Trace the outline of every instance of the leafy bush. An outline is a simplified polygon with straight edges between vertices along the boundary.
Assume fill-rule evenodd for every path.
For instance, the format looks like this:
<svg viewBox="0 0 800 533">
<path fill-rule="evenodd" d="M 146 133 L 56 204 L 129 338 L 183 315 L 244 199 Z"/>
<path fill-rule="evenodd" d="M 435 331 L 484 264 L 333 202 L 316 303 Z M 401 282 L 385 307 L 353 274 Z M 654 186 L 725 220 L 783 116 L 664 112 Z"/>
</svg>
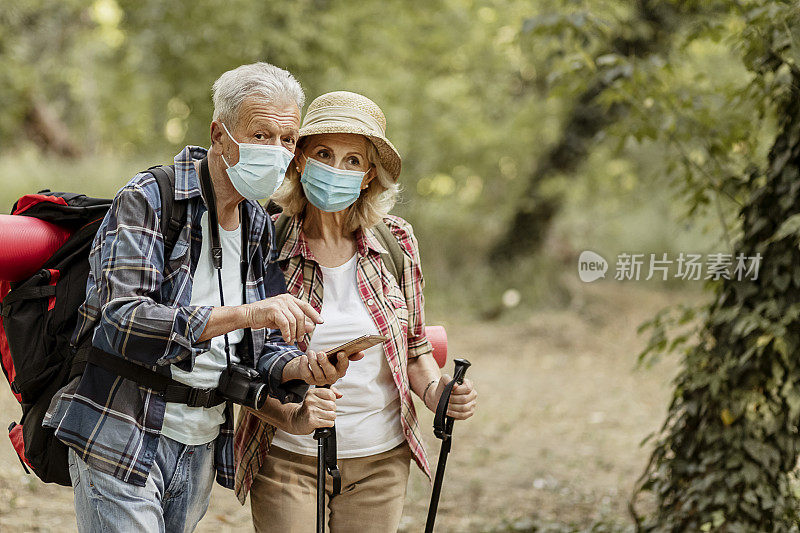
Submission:
<svg viewBox="0 0 800 533">
<path fill-rule="evenodd" d="M 800 449 L 800 360 L 796 357 L 800 346 L 800 130 L 800 73 L 795 29 L 800 18 L 800 8 L 787 2 L 743 2 L 732 7 L 732 13 L 748 23 L 731 41 L 735 43 L 753 77 L 747 89 L 750 98 L 757 97 L 756 113 L 773 109 L 780 125 L 762 171 L 753 166 L 736 181 L 737 195 L 745 195 L 738 218 L 741 234 L 733 249 L 748 256 L 762 255 L 761 270 L 757 280 L 723 280 L 711 286 L 715 298 L 704 311 L 696 339 L 684 349 L 683 363 L 667 418 L 655 441 L 654 452 L 635 493 L 632 509 L 639 531 L 666 531 L 785 532 L 798 530 L 800 503 L 793 474 Z M 666 351 L 675 346 L 664 337 L 663 322 L 659 316 L 651 324 L 655 335 L 647 350 Z M 645 494 L 651 495 L 655 508 L 651 513 L 636 510 Z M 713 145 L 716 139 L 710 131 L 705 145 Z M 695 117 L 703 115 L 704 108 L 699 105 Z"/>
</svg>

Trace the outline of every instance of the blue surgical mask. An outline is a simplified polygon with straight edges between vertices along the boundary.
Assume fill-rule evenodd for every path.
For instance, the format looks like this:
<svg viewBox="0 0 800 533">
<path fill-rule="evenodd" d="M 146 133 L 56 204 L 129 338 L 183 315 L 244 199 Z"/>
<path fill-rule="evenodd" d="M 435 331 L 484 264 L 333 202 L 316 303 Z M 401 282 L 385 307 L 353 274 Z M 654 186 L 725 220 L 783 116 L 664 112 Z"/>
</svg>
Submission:
<svg viewBox="0 0 800 533">
<path fill-rule="evenodd" d="M 282 146 L 242 143 L 237 142 L 232 136 L 223 122 L 222 127 L 228 135 L 239 148 L 239 160 L 236 165 L 230 167 L 223 154 L 222 158 L 227 167 L 227 172 L 233 186 L 242 196 L 250 200 L 258 200 L 267 198 L 273 194 L 281 184 L 294 154 Z"/>
<path fill-rule="evenodd" d="M 330 166 L 313 159 L 308 159 L 300 180 L 307 198 L 311 203 L 322 211 L 331 212 L 341 211 L 354 203 L 359 197 L 361 190 L 361 184 L 366 173 L 361 171 L 342 170 Z"/>
</svg>

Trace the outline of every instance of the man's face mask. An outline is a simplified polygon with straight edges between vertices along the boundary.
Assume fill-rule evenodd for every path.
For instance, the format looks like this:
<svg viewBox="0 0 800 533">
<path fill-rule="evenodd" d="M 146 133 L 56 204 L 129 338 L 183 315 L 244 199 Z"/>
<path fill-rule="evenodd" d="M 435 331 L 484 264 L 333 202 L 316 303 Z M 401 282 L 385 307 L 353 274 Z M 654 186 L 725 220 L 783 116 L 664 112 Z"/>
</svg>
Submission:
<svg viewBox="0 0 800 533">
<path fill-rule="evenodd" d="M 322 211 L 331 212 L 341 211 L 354 203 L 360 195 L 362 181 L 366 173 L 361 171 L 342 170 L 330 166 L 313 159 L 308 159 L 300 180 L 307 198 L 311 203 Z"/>
<path fill-rule="evenodd" d="M 267 198 L 273 194 L 282 183 L 286 171 L 293 157 L 293 153 L 282 146 L 242 143 L 236 142 L 223 122 L 222 127 L 228 135 L 239 148 L 239 160 L 236 165 L 230 167 L 223 154 L 222 158 L 227 167 L 227 172 L 233 186 L 245 198 L 251 200 L 258 200 Z"/>
</svg>

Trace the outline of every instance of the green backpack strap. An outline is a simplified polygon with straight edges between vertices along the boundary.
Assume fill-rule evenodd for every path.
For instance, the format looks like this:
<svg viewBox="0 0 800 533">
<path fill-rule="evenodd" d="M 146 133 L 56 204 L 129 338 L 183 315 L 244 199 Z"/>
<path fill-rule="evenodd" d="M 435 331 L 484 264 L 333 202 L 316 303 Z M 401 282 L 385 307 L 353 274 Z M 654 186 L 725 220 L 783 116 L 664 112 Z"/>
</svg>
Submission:
<svg viewBox="0 0 800 533">
<path fill-rule="evenodd" d="M 382 260 L 399 285 L 401 284 L 403 268 L 404 253 L 399 243 L 385 222 L 381 221 L 373 227 L 374 234 L 387 253 L 381 255 Z M 277 252 L 280 253 L 288 237 L 288 235 L 291 218 L 282 213 L 275 222 L 276 242 Z"/>
<path fill-rule="evenodd" d="M 394 277 L 400 287 L 402 287 L 402 280 L 404 253 L 397 239 L 385 223 L 381 221 L 373 227 L 374 234 L 383 247 L 388 253 L 380 255 L 383 261 L 389 271 Z"/>
<path fill-rule="evenodd" d="M 276 249 L 276 257 L 279 255 L 288 237 L 288 234 L 291 218 L 282 213 L 281 213 L 275 223 Z"/>
</svg>

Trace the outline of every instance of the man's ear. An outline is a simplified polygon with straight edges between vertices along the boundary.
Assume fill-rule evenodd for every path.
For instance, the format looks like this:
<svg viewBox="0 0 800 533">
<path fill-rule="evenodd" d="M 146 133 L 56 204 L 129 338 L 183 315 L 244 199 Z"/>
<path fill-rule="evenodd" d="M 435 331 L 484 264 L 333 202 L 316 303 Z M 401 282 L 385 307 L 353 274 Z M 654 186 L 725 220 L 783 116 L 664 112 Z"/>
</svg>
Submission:
<svg viewBox="0 0 800 533">
<path fill-rule="evenodd" d="M 219 121 L 215 120 L 211 123 L 210 129 L 211 137 L 211 145 L 218 153 L 222 153 L 222 136 L 224 135 L 224 131 Z"/>
</svg>

